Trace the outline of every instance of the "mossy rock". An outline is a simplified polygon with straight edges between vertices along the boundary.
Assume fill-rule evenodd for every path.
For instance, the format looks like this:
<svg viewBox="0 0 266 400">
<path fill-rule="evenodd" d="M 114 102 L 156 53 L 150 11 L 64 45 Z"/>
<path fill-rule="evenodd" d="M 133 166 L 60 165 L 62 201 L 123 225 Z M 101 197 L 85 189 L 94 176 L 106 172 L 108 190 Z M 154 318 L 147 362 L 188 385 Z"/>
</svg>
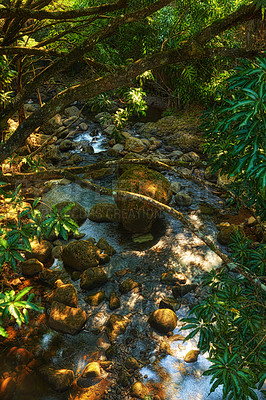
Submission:
<svg viewBox="0 0 266 400">
<path fill-rule="evenodd" d="M 127 191 L 147 196 L 164 204 L 168 204 L 172 197 L 171 184 L 161 173 L 144 167 L 137 167 L 129 169 L 122 174 L 119 179 L 115 190 L 120 190 Z M 159 215 L 159 209 L 150 204 L 145 203 L 140 200 L 130 199 L 124 197 L 117 194 L 115 200 L 121 214 L 121 220 L 124 227 L 127 230 L 134 233 L 146 233 L 150 231 L 152 224 Z"/>
<path fill-rule="evenodd" d="M 110 310 L 113 310 L 119 308 L 121 304 L 120 300 L 117 294 L 113 291 L 114 292 L 111 292 L 109 300 L 109 306 Z"/>
<path fill-rule="evenodd" d="M 73 206 L 67 213 L 70 217 L 71 218 L 80 226 L 84 223 L 87 218 L 88 214 L 87 210 L 82 206 L 78 203 L 76 202 L 62 201 L 64 202 L 57 203 L 56 206 L 58 211 L 61 212 L 65 206 L 69 205 L 71 203 L 75 204 Z"/>
<path fill-rule="evenodd" d="M 219 243 L 223 245 L 227 245 L 231 243 L 232 241 L 232 235 L 236 234 L 238 232 L 244 234 L 244 229 L 236 225 L 233 224 L 228 226 L 223 226 L 217 236 L 217 239 Z"/>
<path fill-rule="evenodd" d="M 100 251 L 94 244 L 89 241 L 81 240 L 77 241 L 73 241 L 66 245 L 63 249 L 62 254 L 62 258 L 65 265 L 70 267 L 76 270 L 82 271 L 88 268 L 93 267 L 97 267 L 99 264 L 99 257 Z"/>
<path fill-rule="evenodd" d="M 162 308 L 164 309 L 159 309 L 153 312 L 149 318 L 149 322 L 152 327 L 161 333 L 165 334 L 169 332 L 174 330 L 177 324 L 178 319 L 174 311 L 168 308 Z"/>
<path fill-rule="evenodd" d="M 102 302 L 105 300 L 106 295 L 104 290 L 101 290 L 94 294 L 88 296 L 85 300 L 89 305 L 93 306 L 97 306 Z"/>
<path fill-rule="evenodd" d="M 127 293 L 139 287 L 139 284 L 131 279 L 132 278 L 129 278 L 120 283 L 119 288 L 120 292 L 123 294 Z"/>
<path fill-rule="evenodd" d="M 91 221 L 96 222 L 119 222 L 120 220 L 120 213 L 116 205 L 115 204 L 107 203 L 98 203 L 92 207 L 89 213 L 88 217 Z"/>
<path fill-rule="evenodd" d="M 99 268 L 90 268 L 84 271 L 81 276 L 80 279 L 80 287 L 83 289 L 88 290 L 97 288 L 103 285 L 107 282 L 108 278 L 106 273 L 102 268 L 98 267 Z"/>
</svg>

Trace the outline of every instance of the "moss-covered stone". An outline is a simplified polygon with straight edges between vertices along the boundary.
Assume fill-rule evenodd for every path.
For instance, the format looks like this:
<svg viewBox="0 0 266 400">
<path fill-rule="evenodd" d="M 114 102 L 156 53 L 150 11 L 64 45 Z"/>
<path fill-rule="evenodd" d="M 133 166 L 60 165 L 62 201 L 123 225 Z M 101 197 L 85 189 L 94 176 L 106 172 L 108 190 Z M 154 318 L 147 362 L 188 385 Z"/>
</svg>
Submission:
<svg viewBox="0 0 266 400">
<path fill-rule="evenodd" d="M 107 203 L 98 203 L 91 208 L 88 217 L 89 219 L 94 222 L 119 222 L 120 220 L 120 213 L 116 205 L 115 204 Z"/>
<path fill-rule="evenodd" d="M 66 245 L 63 249 L 62 254 L 62 258 L 65 265 L 70 267 L 76 270 L 82 271 L 86 269 L 91 267 L 95 267 L 99 265 L 99 256 L 100 252 L 98 248 L 92 243 L 89 241 L 81 240 L 79 241 L 73 241 Z"/>
<path fill-rule="evenodd" d="M 111 256 L 115 254 L 116 252 L 116 250 L 105 240 L 107 239 L 102 238 L 97 242 L 96 246 L 101 250 L 104 251 L 107 255 Z"/>
<path fill-rule="evenodd" d="M 121 304 L 120 300 L 117 294 L 113 291 L 114 292 L 111 292 L 109 300 L 109 308 L 112 310 L 119 308 Z"/>
<path fill-rule="evenodd" d="M 87 210 L 82 206 L 78 203 L 76 202 L 62 201 L 64 202 L 57 203 L 56 206 L 58 211 L 61 212 L 63 209 L 65 207 L 71 203 L 74 203 L 73 207 L 66 213 L 80 226 L 84 223 L 87 218 L 88 214 Z"/>
<path fill-rule="evenodd" d="M 171 186 L 170 182 L 159 172 L 143 167 L 135 167 L 124 172 L 120 177 L 116 186 L 116 190 L 128 191 L 150 197 L 162 203 L 167 204 L 172 197 Z M 145 203 L 140 200 L 129 199 L 117 194 L 115 201 L 121 213 L 121 220 L 125 229 L 131 232 L 147 233 L 151 230 L 152 224 L 159 215 L 158 209 L 150 204 Z"/>
<path fill-rule="evenodd" d="M 236 232 L 240 232 L 244 233 L 243 228 L 240 227 L 236 225 L 233 224 L 228 226 L 223 226 L 217 236 L 217 239 L 219 243 L 223 245 L 227 245 L 231 243 L 232 239 L 232 235 L 238 233 Z"/>
<path fill-rule="evenodd" d="M 167 333 L 174 330 L 177 324 L 177 320 L 178 320 L 176 315 L 173 310 L 166 308 L 168 309 L 159 309 L 153 312 L 149 318 L 149 322 L 152 327 L 162 333 Z"/>
<path fill-rule="evenodd" d="M 134 383 L 131 389 L 131 393 L 133 397 L 137 397 L 139 399 L 144 399 L 149 395 L 149 391 L 145 385 L 141 382 L 139 381 L 135 383 Z"/>
<path fill-rule="evenodd" d="M 131 279 L 132 278 L 129 278 L 120 283 L 119 288 L 120 292 L 123 294 L 127 293 L 139 287 L 139 284 Z"/>
<path fill-rule="evenodd" d="M 137 360 L 133 357 L 132 356 L 128 356 L 126 360 L 126 364 L 125 362 L 126 368 L 135 370 L 139 368 L 139 364 Z"/>
<path fill-rule="evenodd" d="M 106 272 L 102 268 L 98 267 L 99 268 L 90 268 L 84 271 L 82 274 L 80 278 L 80 286 L 82 289 L 86 289 L 88 290 L 97 288 L 105 284 L 108 280 Z"/>
<path fill-rule="evenodd" d="M 130 321 L 129 319 L 121 315 L 117 314 L 112 314 L 107 322 L 106 327 L 106 333 L 108 337 L 110 342 L 113 343 L 120 334 L 124 333 Z"/>
<path fill-rule="evenodd" d="M 104 290 L 101 290 L 94 294 L 88 296 L 85 300 L 89 305 L 93 306 L 97 306 L 102 302 L 103 302 L 106 296 Z"/>
</svg>

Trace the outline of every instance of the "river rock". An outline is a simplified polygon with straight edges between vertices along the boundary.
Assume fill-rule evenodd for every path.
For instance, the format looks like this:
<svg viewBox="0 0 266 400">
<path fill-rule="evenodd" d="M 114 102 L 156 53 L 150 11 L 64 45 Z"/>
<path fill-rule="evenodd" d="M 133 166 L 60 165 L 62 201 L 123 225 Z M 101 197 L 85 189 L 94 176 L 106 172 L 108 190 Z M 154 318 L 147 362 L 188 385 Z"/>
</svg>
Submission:
<svg viewBox="0 0 266 400">
<path fill-rule="evenodd" d="M 132 356 L 128 356 L 126 360 L 125 367 L 126 365 L 126 368 L 130 369 L 135 370 L 139 368 L 139 364 L 137 360 L 133 357 Z"/>
<path fill-rule="evenodd" d="M 44 266 L 38 259 L 34 258 L 24 261 L 21 265 L 22 270 L 22 274 L 27 276 L 31 276 L 35 275 L 39 273 L 43 270 Z"/>
<path fill-rule="evenodd" d="M 82 122 L 79 126 L 79 128 L 83 131 L 87 131 L 88 129 L 88 125 L 84 122 Z"/>
<path fill-rule="evenodd" d="M 38 239 L 34 239 L 34 240 L 30 242 L 32 250 L 32 252 L 25 251 L 25 255 L 26 259 L 32 259 L 34 258 L 38 260 L 43 264 L 52 264 L 53 259 L 52 254 L 53 245 L 48 241 L 47 240 L 43 240 L 39 243 Z"/>
<path fill-rule="evenodd" d="M 180 308 L 181 304 L 180 302 L 173 298 L 166 297 L 160 301 L 159 306 L 160 309 L 166 308 L 166 309 L 168 308 L 174 311 L 176 311 Z"/>
<path fill-rule="evenodd" d="M 190 292 L 196 289 L 197 285 L 195 284 L 188 284 L 180 285 L 181 284 L 174 286 L 172 289 L 172 291 L 174 298 L 181 297 Z"/>
<path fill-rule="evenodd" d="M 180 192 L 182 188 L 182 186 L 180 182 L 174 181 L 176 182 L 172 182 L 171 184 L 171 188 L 174 194 L 176 194 Z"/>
<path fill-rule="evenodd" d="M 56 288 L 50 297 L 50 302 L 56 301 L 71 307 L 77 307 L 78 303 L 78 297 L 76 288 L 71 284 L 62 284 L 62 285 Z"/>
<path fill-rule="evenodd" d="M 159 172 L 143 167 L 137 167 L 129 169 L 122 174 L 119 179 L 115 190 L 124 190 L 148 196 L 167 205 L 171 199 L 172 193 L 170 187 L 171 185 L 169 181 Z M 159 215 L 159 210 L 150 204 L 145 204 L 139 200 L 126 198 L 117 194 L 115 200 L 118 207 L 121 213 L 121 217 L 122 223 L 125 229 L 134 233 L 146 233 L 150 231 L 152 224 Z"/>
<path fill-rule="evenodd" d="M 118 152 L 123 152 L 124 150 L 124 146 L 122 144 L 118 143 L 113 146 L 113 150 L 117 151 Z"/>
<path fill-rule="evenodd" d="M 83 160 L 83 157 L 79 154 L 74 154 L 72 155 L 71 155 L 70 159 L 69 159 L 64 163 L 67 165 L 76 165 L 80 164 Z"/>
<path fill-rule="evenodd" d="M 87 218 L 88 214 L 87 210 L 77 202 L 64 201 L 62 202 L 58 203 L 57 202 L 56 207 L 59 213 L 60 212 L 63 210 L 64 206 L 65 207 L 72 203 L 74 205 L 73 206 L 67 213 L 70 217 L 71 218 L 80 226 L 84 223 Z"/>
<path fill-rule="evenodd" d="M 89 213 L 88 217 L 91 221 L 98 222 L 119 222 L 120 218 L 120 213 L 118 208 L 116 204 L 106 203 L 98 203 L 92 207 Z"/>
<path fill-rule="evenodd" d="M 192 204 L 192 198 L 190 196 L 183 192 L 178 192 L 175 196 L 175 201 L 177 205 L 182 206 L 188 207 L 189 206 Z"/>
<path fill-rule="evenodd" d="M 107 322 L 105 330 L 109 340 L 111 343 L 115 343 L 114 342 L 120 334 L 124 333 L 130 321 L 129 319 L 121 315 L 117 314 L 112 314 Z"/>
<path fill-rule="evenodd" d="M 139 128 L 139 133 L 140 131 L 141 135 L 148 138 L 152 136 L 156 135 L 158 129 L 156 125 L 156 123 L 152 122 L 147 122 Z M 136 124 L 135 125 L 136 127 Z"/>
<path fill-rule="evenodd" d="M 177 324 L 178 319 L 175 313 L 171 309 L 167 309 L 163 308 L 165 309 L 159 309 L 154 311 L 150 316 L 148 321 L 152 327 L 161 333 L 165 334 L 169 332 L 174 330 Z"/>
<path fill-rule="evenodd" d="M 119 308 L 121 304 L 120 300 L 117 294 L 115 294 L 117 293 L 113 291 L 110 293 L 109 302 L 109 306 L 110 310 L 113 310 Z"/>
<path fill-rule="evenodd" d="M 190 350 L 185 356 L 184 361 L 188 363 L 192 363 L 197 361 L 198 357 L 198 356 L 200 353 L 200 351 L 198 350 Z"/>
<path fill-rule="evenodd" d="M 65 152 L 66 152 L 75 148 L 75 144 L 70 140 L 68 139 L 66 139 L 62 141 L 59 146 L 60 151 Z"/>
<path fill-rule="evenodd" d="M 85 300 L 89 305 L 93 306 L 97 306 L 102 302 L 103 302 L 106 296 L 104 290 L 101 290 L 94 294 L 88 296 Z"/>
<path fill-rule="evenodd" d="M 82 372 L 81 376 L 83 377 L 81 378 L 98 378 L 102 376 L 103 372 L 103 371 L 99 363 L 97 362 L 92 362 L 88 363 Z"/>
<path fill-rule="evenodd" d="M 146 399 L 149 394 L 149 390 L 147 388 L 142 382 L 138 381 L 139 382 L 135 382 L 131 388 L 131 395 L 139 399 Z"/>
<path fill-rule="evenodd" d="M 52 329 L 65 333 L 68 333 L 73 335 L 79 332 L 87 320 L 87 316 L 85 311 L 79 308 L 70 307 L 56 301 L 54 301 L 51 306 L 51 310 L 49 318 L 49 324 Z"/>
<path fill-rule="evenodd" d="M 122 294 L 123 294 L 127 293 L 139 287 L 139 284 L 131 279 L 132 278 L 129 278 L 127 279 L 121 283 L 120 282 L 119 289 Z"/>
<path fill-rule="evenodd" d="M 64 110 L 64 114 L 68 117 L 72 117 L 74 116 L 76 117 L 80 115 L 80 110 L 75 106 L 71 106 L 69 107 Z"/>
<path fill-rule="evenodd" d="M 99 287 L 105 284 L 108 280 L 107 275 L 103 268 L 99 267 L 97 268 L 90 268 L 85 270 L 82 274 L 80 278 L 80 287 L 87 290 L 94 289 Z"/>
<path fill-rule="evenodd" d="M 184 274 L 180 273 L 178 273 L 175 271 L 169 271 L 162 274 L 160 279 L 162 283 L 170 285 L 181 284 L 185 284 L 187 280 L 187 279 Z"/>
<path fill-rule="evenodd" d="M 99 264 L 99 255 L 100 251 L 94 244 L 89 241 L 80 240 L 78 241 L 73 241 L 66 245 L 63 249 L 62 254 L 62 258 L 65 265 L 70 267 L 76 270 L 82 271 L 92 267 L 97 267 Z"/>
<path fill-rule="evenodd" d="M 72 370 L 64 369 L 56 369 L 52 367 L 47 366 L 40 368 L 40 373 L 48 383 L 55 391 L 62 392 L 66 391 L 72 384 L 74 380 L 74 373 Z"/>
<path fill-rule="evenodd" d="M 116 250 L 105 240 L 107 239 L 102 238 L 97 242 L 96 246 L 101 250 L 104 251 L 107 255 L 111 256 L 115 254 L 116 252 Z"/>
<path fill-rule="evenodd" d="M 131 138 L 126 139 L 125 146 L 125 150 L 131 152 L 138 153 L 142 153 L 146 150 L 147 146 L 145 145 L 141 139 L 133 137 L 129 137 Z"/>
<path fill-rule="evenodd" d="M 131 169 L 133 167 L 134 169 L 134 164 L 126 164 L 120 163 L 117 169 L 118 175 L 120 175 L 126 171 Z M 142 159 L 142 156 L 139 154 L 131 152 L 131 153 L 126 154 L 122 159 L 121 161 L 124 162 L 128 160 L 137 159 Z"/>
<path fill-rule="evenodd" d="M 187 153 L 186 153 L 181 156 L 180 155 L 179 161 L 188 162 L 196 162 L 200 161 L 200 158 L 198 154 L 194 152 L 189 152 Z"/>
</svg>

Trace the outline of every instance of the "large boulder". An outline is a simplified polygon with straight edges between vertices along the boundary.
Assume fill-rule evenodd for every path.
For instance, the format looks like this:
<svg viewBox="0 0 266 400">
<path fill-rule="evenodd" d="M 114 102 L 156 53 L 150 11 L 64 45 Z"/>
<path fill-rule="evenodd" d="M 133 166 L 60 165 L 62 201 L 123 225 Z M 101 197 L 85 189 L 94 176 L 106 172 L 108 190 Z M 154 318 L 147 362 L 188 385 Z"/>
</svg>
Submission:
<svg viewBox="0 0 266 400">
<path fill-rule="evenodd" d="M 39 273 L 43 270 L 44 266 L 38 259 L 33 258 L 23 262 L 21 266 L 22 270 L 22 274 L 27 276 L 31 276 L 35 275 Z"/>
<path fill-rule="evenodd" d="M 115 190 L 120 190 L 132 192 L 150 197 L 164 204 L 168 204 L 172 196 L 171 185 L 169 181 L 159 172 L 143 167 L 136 167 L 124 172 L 120 177 Z M 131 232 L 147 233 L 151 230 L 152 224 L 159 215 L 159 209 L 150 204 L 145 203 L 140 200 L 130 199 L 117 194 L 115 200 L 118 207 L 121 213 L 121 217 L 122 223 L 125 229 Z"/>
<path fill-rule="evenodd" d="M 82 271 L 92 267 L 97 267 L 99 264 L 99 257 L 100 251 L 94 244 L 89 241 L 83 240 L 73 241 L 66 245 L 63 249 L 62 254 L 62 258 L 65 265 L 72 268 L 76 270 Z"/>
<path fill-rule="evenodd" d="M 41 130 L 47 134 L 52 134 L 63 125 L 61 117 L 59 114 L 57 114 L 49 120 L 43 125 L 42 124 Z"/>
<path fill-rule="evenodd" d="M 125 145 L 125 149 L 130 152 L 139 153 L 143 153 L 147 148 L 146 144 L 140 139 L 139 138 L 131 137 L 127 139 L 126 140 Z"/>
<path fill-rule="evenodd" d="M 177 324 L 178 319 L 174 311 L 168 308 L 162 308 L 164 309 L 159 309 L 154 311 L 149 318 L 149 322 L 152 327 L 161 333 L 165 334 L 169 332 L 174 330 Z"/>
<path fill-rule="evenodd" d="M 51 309 L 49 319 L 49 324 L 51 328 L 57 331 L 74 335 L 79 332 L 87 320 L 87 316 L 85 311 L 79 308 L 70 307 L 56 301 L 54 301 L 51 306 Z"/>
<path fill-rule="evenodd" d="M 82 206 L 78 203 L 74 202 L 65 201 L 58 203 L 56 205 L 58 211 L 61 212 L 63 209 L 65 207 L 71 203 L 73 203 L 73 207 L 66 213 L 80 226 L 84 223 L 87 218 L 88 214 L 87 210 Z"/>
<path fill-rule="evenodd" d="M 29 244 L 31 244 L 32 252 L 25 252 L 26 259 L 34 259 L 32 258 L 39 260 L 41 263 L 46 264 L 51 264 L 53 260 L 52 254 L 53 246 L 49 241 L 45 240 L 41 240 L 41 242 L 40 242 L 36 239 L 35 239 Z"/>
<path fill-rule="evenodd" d="M 88 290 L 97 288 L 103 285 L 107 282 L 108 278 L 106 273 L 103 268 L 99 267 L 97 268 L 90 268 L 85 270 L 82 274 L 80 278 L 80 286 L 82 289 L 86 289 Z"/>
</svg>

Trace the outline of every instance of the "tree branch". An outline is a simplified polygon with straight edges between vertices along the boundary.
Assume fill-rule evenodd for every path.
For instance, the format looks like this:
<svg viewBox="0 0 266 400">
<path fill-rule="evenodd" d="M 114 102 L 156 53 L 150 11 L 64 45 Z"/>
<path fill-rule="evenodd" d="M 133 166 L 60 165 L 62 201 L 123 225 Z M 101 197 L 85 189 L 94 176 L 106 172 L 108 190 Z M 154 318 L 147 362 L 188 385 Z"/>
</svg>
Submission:
<svg viewBox="0 0 266 400">
<path fill-rule="evenodd" d="M 2 46 L 4 47 L 0 47 L 0 54 L 7 55 L 12 54 L 27 55 L 31 55 L 50 56 L 62 56 L 62 52 L 58 52 L 54 50 L 49 50 L 38 48 L 23 47 L 15 46 Z"/>
</svg>

